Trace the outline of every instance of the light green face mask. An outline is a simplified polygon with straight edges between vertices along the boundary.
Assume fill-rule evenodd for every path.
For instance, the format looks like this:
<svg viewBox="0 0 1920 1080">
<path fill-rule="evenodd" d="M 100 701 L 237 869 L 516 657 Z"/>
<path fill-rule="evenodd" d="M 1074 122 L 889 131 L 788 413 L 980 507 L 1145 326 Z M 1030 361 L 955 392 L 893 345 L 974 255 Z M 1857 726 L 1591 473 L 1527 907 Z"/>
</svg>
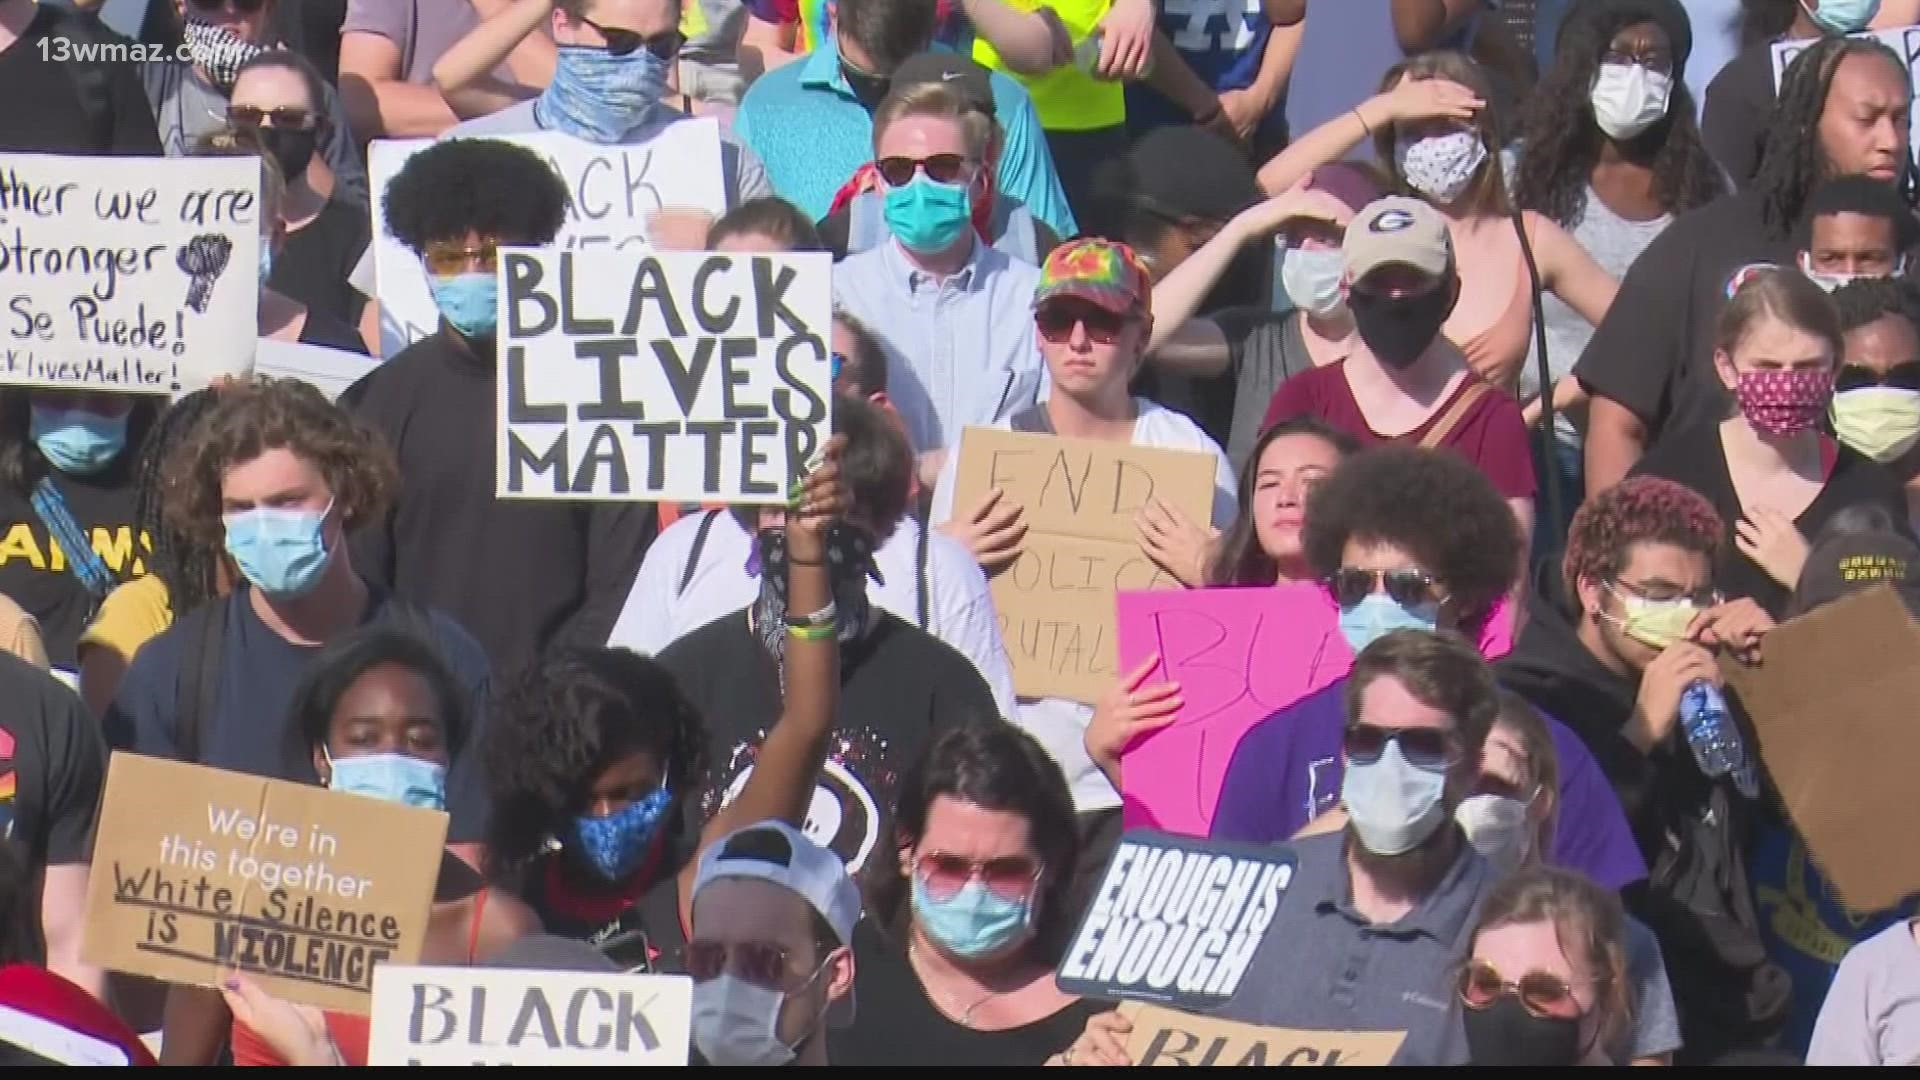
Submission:
<svg viewBox="0 0 1920 1080">
<path fill-rule="evenodd" d="M 1920 438 L 1920 391 L 1876 386 L 1856 389 L 1836 394 L 1830 406 L 1831 416 L 1836 433 L 1843 443 L 1882 464 L 1893 462 L 1908 452 Z"/>
<path fill-rule="evenodd" d="M 1654 600 L 1628 592 L 1611 583 L 1606 584 L 1608 591 L 1621 600 L 1625 613 L 1622 619 L 1602 613 L 1602 617 L 1615 622 L 1628 637 L 1658 651 L 1663 651 L 1683 637 L 1700 609 L 1690 598 L 1683 597 L 1670 600 Z"/>
</svg>

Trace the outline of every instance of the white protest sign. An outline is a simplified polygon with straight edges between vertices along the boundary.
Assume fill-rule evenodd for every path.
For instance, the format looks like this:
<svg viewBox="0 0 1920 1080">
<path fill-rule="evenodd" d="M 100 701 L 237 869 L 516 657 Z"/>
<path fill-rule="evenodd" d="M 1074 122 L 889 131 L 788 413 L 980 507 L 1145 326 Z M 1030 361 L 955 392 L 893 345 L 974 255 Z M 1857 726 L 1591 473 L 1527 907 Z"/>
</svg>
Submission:
<svg viewBox="0 0 1920 1080">
<path fill-rule="evenodd" d="M 228 157 L 151 158 L 0 154 L 0 292 L 5 332 L 0 338 L 0 384 L 166 394 L 203 388 L 216 376 L 250 371 L 258 330 L 261 166 L 256 159 Z"/>
<path fill-rule="evenodd" d="M 585 1066 L 684 1066 L 688 1064 L 691 1014 L 691 981 L 685 977 L 398 965 L 387 964 L 374 968 L 372 1017 L 367 1062 L 369 1066 L 483 1066 L 506 1065 Z"/>
<path fill-rule="evenodd" d="M 276 379 L 292 379 L 308 383 L 323 392 L 331 400 L 336 400 L 347 388 L 377 367 L 379 362 L 359 354 L 322 346 L 262 339 L 259 343 L 255 361 L 255 374 Z"/>
<path fill-rule="evenodd" d="M 1920 95 L 1920 26 L 1906 26 L 1896 28 L 1863 31 L 1850 36 L 1876 39 L 1892 50 L 1904 65 L 1908 73 L 1911 97 Z M 1795 58 L 1816 43 L 1817 39 L 1778 42 L 1772 46 L 1773 82 L 1777 94 L 1785 72 Z M 1909 152 L 1916 166 L 1920 168 L 1920 115 L 1909 115 Z"/>
<path fill-rule="evenodd" d="M 551 249 L 506 249 L 501 254 L 496 489 L 499 498 L 783 504 L 789 486 L 831 434 L 831 260 L 826 253 L 759 254 L 574 252 Z"/>
<path fill-rule="evenodd" d="M 663 208 L 703 209 L 717 218 L 727 210 L 717 121 L 704 117 L 670 123 L 640 146 L 598 145 L 555 132 L 488 136 L 527 147 L 544 157 L 566 183 L 570 201 L 567 219 L 554 244 L 563 250 L 649 250 L 648 215 Z M 439 318 L 420 259 L 386 230 L 385 187 L 411 156 L 435 140 L 372 141 L 369 154 L 376 285 L 381 313 L 382 356 L 392 357 L 408 344 L 434 332 Z"/>
</svg>

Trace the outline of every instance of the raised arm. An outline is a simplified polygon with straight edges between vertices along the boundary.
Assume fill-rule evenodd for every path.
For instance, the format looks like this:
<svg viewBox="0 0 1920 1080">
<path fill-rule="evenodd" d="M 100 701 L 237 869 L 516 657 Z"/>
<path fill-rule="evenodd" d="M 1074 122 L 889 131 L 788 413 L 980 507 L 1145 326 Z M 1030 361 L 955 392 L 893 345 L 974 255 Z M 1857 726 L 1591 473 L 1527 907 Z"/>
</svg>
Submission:
<svg viewBox="0 0 1920 1080">
<path fill-rule="evenodd" d="M 1397 86 L 1372 97 L 1296 139 L 1288 148 L 1261 168 L 1257 180 L 1264 191 L 1274 195 L 1290 189 L 1314 169 L 1341 159 L 1363 140 L 1396 124 L 1431 119 L 1470 120 L 1485 104 L 1468 88 L 1450 80 L 1436 79 L 1403 79 Z"/>
<path fill-rule="evenodd" d="M 349 31 L 341 35 L 339 93 L 348 114 L 353 134 L 361 141 L 382 138 L 437 137 L 458 120 L 437 88 L 405 82 L 401 68 L 401 52 L 395 42 L 383 35 L 367 31 Z"/>
<path fill-rule="evenodd" d="M 1009 70 L 1028 76 L 1042 75 L 1073 61 L 1072 43 L 1067 30 L 1051 7 L 1044 6 L 1028 11 L 1016 10 L 1003 0 L 961 0 L 961 8 L 977 34 L 991 44 Z"/>
<path fill-rule="evenodd" d="M 1483 0 L 1391 0 L 1391 12 L 1395 34 L 1403 52 L 1407 55 L 1436 48 L 1441 41 L 1459 30 L 1475 14 L 1483 8 Z"/>
<path fill-rule="evenodd" d="M 552 78 L 555 59 L 554 46 L 537 29 L 552 16 L 553 0 L 492 0 L 493 13 L 444 52 L 432 68 L 433 83 L 456 114 L 464 118 L 486 115 L 514 103 L 524 95 L 524 89 L 500 83 L 490 74 L 502 64 L 509 63 L 518 79 L 523 67 L 528 84 L 543 85 Z"/>
</svg>

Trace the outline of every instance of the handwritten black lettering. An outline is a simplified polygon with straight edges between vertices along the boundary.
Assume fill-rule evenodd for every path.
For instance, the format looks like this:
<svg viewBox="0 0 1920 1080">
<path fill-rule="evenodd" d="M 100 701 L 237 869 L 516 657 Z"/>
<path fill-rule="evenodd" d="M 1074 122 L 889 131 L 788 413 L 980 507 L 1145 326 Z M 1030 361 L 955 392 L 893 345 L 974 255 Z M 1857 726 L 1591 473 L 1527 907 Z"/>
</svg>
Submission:
<svg viewBox="0 0 1920 1080">
<path fill-rule="evenodd" d="M 550 332 L 559 321 L 558 305 L 555 300 L 538 289 L 545 272 L 538 259 L 524 254 L 508 254 L 505 259 L 508 305 L 508 338 L 515 339 L 536 337 Z M 538 311 L 537 321 L 524 322 L 521 313 L 523 303 L 533 303 Z"/>
</svg>

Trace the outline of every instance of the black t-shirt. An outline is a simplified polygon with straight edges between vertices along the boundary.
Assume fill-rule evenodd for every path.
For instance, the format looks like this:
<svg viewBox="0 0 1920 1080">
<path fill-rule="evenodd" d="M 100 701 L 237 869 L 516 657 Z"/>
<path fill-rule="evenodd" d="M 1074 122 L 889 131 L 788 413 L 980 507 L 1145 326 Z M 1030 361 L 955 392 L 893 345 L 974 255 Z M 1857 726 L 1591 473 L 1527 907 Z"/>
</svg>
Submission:
<svg viewBox="0 0 1920 1080">
<path fill-rule="evenodd" d="M 943 729 L 978 717 L 999 715 L 990 690 L 971 662 L 951 647 L 911 625 L 876 609 L 877 623 L 863 639 L 842 649 L 840 695 L 832 746 L 812 801 L 807 834 L 839 854 L 854 872 L 885 853 L 899 778 Z M 750 631 L 745 611 L 721 618 L 677 640 L 658 656 L 703 715 L 709 734 L 709 771 L 706 785 L 686 825 L 700 828 L 746 780 L 766 733 L 779 718 L 782 702 L 777 668 L 761 641 Z"/>
<path fill-rule="evenodd" d="M 1648 448 L 1656 447 L 1667 432 L 1717 423 L 1732 404 L 1713 367 L 1715 324 L 1729 297 L 1729 287 L 1744 268 L 1757 264 L 1792 265 L 1794 245 L 1783 237 L 1770 236 L 1761 218 L 1761 200 L 1751 192 L 1721 199 L 1681 216 L 1655 239 L 1628 272 L 1611 307 L 1581 356 L 1574 373 L 1593 395 L 1605 397 L 1629 410 L 1648 427 Z"/>
<path fill-rule="evenodd" d="M 658 974 L 672 974 L 684 971 L 685 933 L 680 920 L 678 878 L 693 848 L 676 846 L 662 850 L 651 864 L 643 866 L 623 888 L 584 888 L 563 871 L 564 854 L 551 853 L 537 860 L 518 891 L 539 917 L 546 932 L 590 944 L 606 953 L 622 970 Z"/>
<path fill-rule="evenodd" d="M 911 966 L 903 944 L 880 933 L 869 918 L 857 926 L 853 944 L 858 975 L 856 1020 L 849 1028 L 829 1030 L 828 1059 L 835 1066 L 915 1066 L 936 1063 L 942 1066 L 1036 1066 L 1070 1046 L 1082 1033 L 1089 1017 L 1112 1010 L 1112 1003 L 1085 998 L 1031 1024 L 1001 1031 L 978 1031 L 959 1024 L 939 1011 Z"/>
<path fill-rule="evenodd" d="M 77 697 L 56 679 L 11 654 L 0 652 L 0 699 L 7 703 L 0 711 L 0 839 L 14 846 L 31 870 L 89 860 L 99 800 L 104 783 L 107 752 L 98 727 Z"/>
<path fill-rule="evenodd" d="M 1757 173 L 1776 99 L 1772 57 L 1772 41 L 1750 45 L 1727 63 L 1709 84 L 1704 101 L 1701 130 L 1703 142 L 1719 165 L 1728 173 L 1736 190 L 1747 190 Z"/>
<path fill-rule="evenodd" d="M 69 33 L 63 43 L 56 33 L 77 15 L 43 3 L 22 36 L 0 53 L 0 151 L 32 151 L 69 154 L 116 154 L 161 156 L 163 150 L 137 64 L 130 62 L 80 64 L 74 47 L 121 38 L 98 24 L 87 34 Z M 83 85 L 93 88 L 83 97 Z"/>
<path fill-rule="evenodd" d="M 200 730 L 198 763 L 246 774 L 312 784 L 319 783 L 310 756 L 292 744 L 289 708 L 294 690 L 322 649 L 289 642 L 265 624 L 251 606 L 251 588 L 243 588 L 213 604 L 226 604 L 226 626 L 212 698 L 213 707 Z M 178 616 L 172 626 L 139 649 L 103 722 L 110 745 L 150 756 L 181 760 L 185 720 L 180 715 L 181 681 L 189 663 L 199 664 L 204 621 L 196 614 Z M 431 637 L 467 699 L 468 725 L 447 777 L 450 843 L 477 842 L 485 837 L 488 796 L 478 751 L 485 727 L 489 664 L 478 643 L 450 618 L 439 612 L 424 613 L 375 594 L 362 621 L 414 630 L 423 618 L 431 621 Z"/>
<path fill-rule="evenodd" d="M 365 356 L 368 352 L 364 341 L 355 328 L 320 311 L 308 309 L 298 340 L 300 344 L 319 346 Z"/>
<path fill-rule="evenodd" d="M 57 547 L 25 494 L 0 489 L 0 590 L 38 620 L 48 656 L 54 667 L 77 671 L 76 646 L 88 623 L 95 604 L 74 572 L 65 552 Z M 105 471 L 91 476 L 74 476 L 52 469 L 49 474 L 76 524 L 90 536 L 93 549 L 119 584 L 145 575 L 153 539 L 144 533 L 136 537 L 134 521 L 137 492 L 134 471 L 139 449 L 129 444 Z"/>
<path fill-rule="evenodd" d="M 338 322 L 357 326 L 367 300 L 347 280 L 370 243 L 370 220 L 366 209 L 331 198 L 309 224 L 286 235 L 283 246 L 274 260 L 269 280 L 270 288 Z"/>
<path fill-rule="evenodd" d="M 1679 482 L 1709 499 L 1724 522 L 1721 559 L 1715 570 L 1715 585 L 1730 599 L 1750 597 L 1776 619 L 1781 619 L 1791 594 L 1737 548 L 1735 530 L 1743 514 L 1728 468 L 1717 425 L 1699 425 L 1678 431 L 1638 462 L 1631 475 L 1652 475 Z M 1906 523 L 1906 500 L 1901 484 L 1888 469 L 1841 445 L 1822 490 L 1793 523 L 1809 539 L 1817 535 L 1834 514 L 1847 507 L 1865 504 L 1881 505 L 1897 523 Z"/>
</svg>

